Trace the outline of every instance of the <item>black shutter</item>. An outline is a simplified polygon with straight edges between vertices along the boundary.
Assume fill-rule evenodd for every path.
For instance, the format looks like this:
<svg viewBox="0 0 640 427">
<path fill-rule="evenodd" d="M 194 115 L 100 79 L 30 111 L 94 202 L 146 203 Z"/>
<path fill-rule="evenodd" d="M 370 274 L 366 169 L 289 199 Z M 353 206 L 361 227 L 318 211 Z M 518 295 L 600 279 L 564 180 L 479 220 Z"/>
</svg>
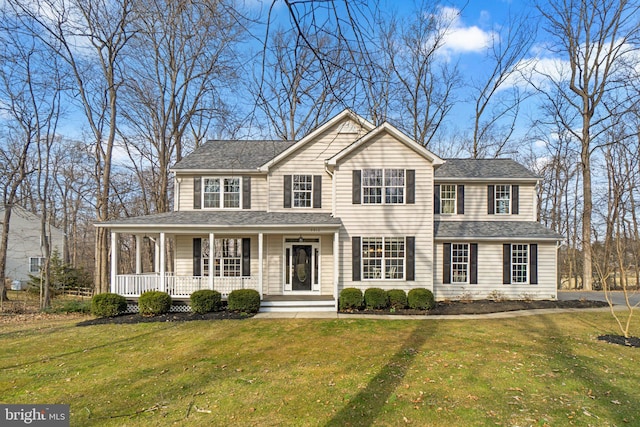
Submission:
<svg viewBox="0 0 640 427">
<path fill-rule="evenodd" d="M 487 197 L 488 195 L 487 202 L 488 214 L 494 214 L 495 212 L 495 198 L 494 200 L 495 194 L 494 185 L 488 185 L 487 190 Z"/>
<path fill-rule="evenodd" d="M 361 281 L 361 238 L 353 236 L 352 239 L 352 281 Z"/>
<path fill-rule="evenodd" d="M 443 284 L 451 284 L 451 243 L 444 243 L 443 246 Z"/>
<path fill-rule="evenodd" d="M 284 175 L 284 208 L 291 208 L 292 190 L 292 176 L 290 175 Z"/>
<path fill-rule="evenodd" d="M 352 204 L 361 204 L 361 170 L 353 170 L 352 177 Z"/>
<path fill-rule="evenodd" d="M 517 185 L 513 185 L 511 186 L 512 198 L 511 213 L 516 215 L 519 214 L 519 186 Z"/>
<path fill-rule="evenodd" d="M 529 244 L 529 268 L 530 266 L 529 280 L 530 284 L 538 284 L 538 244 Z"/>
<path fill-rule="evenodd" d="M 464 214 L 464 185 L 458 185 L 457 188 L 457 211 L 456 213 L 461 215 Z"/>
<path fill-rule="evenodd" d="M 202 238 L 193 238 L 193 276 L 202 276 L 201 264 L 201 260 Z M 212 265 L 210 260 L 210 270 Z"/>
<path fill-rule="evenodd" d="M 312 204 L 313 208 L 321 208 L 322 190 L 322 175 L 313 175 L 313 199 Z"/>
<path fill-rule="evenodd" d="M 477 272 L 478 266 L 478 243 L 471 243 L 469 246 L 469 253 L 470 261 L 469 266 L 470 270 L 469 275 L 469 280 L 470 284 L 477 284 L 478 282 Z"/>
<path fill-rule="evenodd" d="M 193 183 L 193 208 L 196 209 L 201 209 L 201 178 L 199 177 L 195 177 Z"/>
<path fill-rule="evenodd" d="M 406 204 L 415 204 L 415 170 L 406 170 L 406 189 L 407 193 L 406 198 Z"/>
<path fill-rule="evenodd" d="M 245 209 L 251 209 L 251 177 L 249 176 L 245 176 L 242 178 L 243 182 L 243 195 L 242 208 Z"/>
<path fill-rule="evenodd" d="M 405 280 L 410 281 L 415 281 L 415 236 L 406 236 L 406 276 Z"/>
<path fill-rule="evenodd" d="M 242 276 L 245 277 L 251 276 L 251 259 L 250 250 L 251 252 L 250 238 L 242 238 Z"/>
<path fill-rule="evenodd" d="M 434 214 L 440 214 L 440 185 L 438 185 L 440 184 L 434 185 Z"/>
<path fill-rule="evenodd" d="M 503 284 L 511 284 L 511 244 L 503 244 Z"/>
</svg>

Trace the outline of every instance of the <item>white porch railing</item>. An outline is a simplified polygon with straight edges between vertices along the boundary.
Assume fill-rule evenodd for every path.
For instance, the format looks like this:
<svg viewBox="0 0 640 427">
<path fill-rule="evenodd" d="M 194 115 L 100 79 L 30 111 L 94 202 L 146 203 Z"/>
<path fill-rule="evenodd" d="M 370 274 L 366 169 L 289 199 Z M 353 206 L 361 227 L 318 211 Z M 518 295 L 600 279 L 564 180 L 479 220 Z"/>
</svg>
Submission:
<svg viewBox="0 0 640 427">
<path fill-rule="evenodd" d="M 152 290 L 157 290 L 166 292 L 173 297 L 188 298 L 193 292 L 203 289 L 211 289 L 209 282 L 209 277 L 201 276 L 175 276 L 169 272 L 164 275 L 164 287 L 159 273 L 146 273 L 144 274 L 124 274 L 116 276 L 115 284 L 112 284 L 112 292 L 127 297 L 139 297 L 142 293 Z M 257 277 L 249 276 L 251 277 L 214 277 L 213 290 L 220 292 L 223 298 L 226 298 L 231 291 L 238 289 L 253 289 L 259 292 L 259 285 Z"/>
</svg>

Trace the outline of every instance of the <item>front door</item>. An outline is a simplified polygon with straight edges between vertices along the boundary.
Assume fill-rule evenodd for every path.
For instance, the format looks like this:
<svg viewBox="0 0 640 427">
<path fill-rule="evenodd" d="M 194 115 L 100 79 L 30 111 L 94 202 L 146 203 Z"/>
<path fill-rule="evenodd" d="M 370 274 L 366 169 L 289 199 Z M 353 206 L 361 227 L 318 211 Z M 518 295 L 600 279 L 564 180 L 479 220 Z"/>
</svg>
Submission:
<svg viewBox="0 0 640 427">
<path fill-rule="evenodd" d="M 298 292 L 310 292 L 319 290 L 319 248 L 317 243 L 313 242 L 285 242 L 285 281 L 284 287 L 285 291 Z"/>
</svg>

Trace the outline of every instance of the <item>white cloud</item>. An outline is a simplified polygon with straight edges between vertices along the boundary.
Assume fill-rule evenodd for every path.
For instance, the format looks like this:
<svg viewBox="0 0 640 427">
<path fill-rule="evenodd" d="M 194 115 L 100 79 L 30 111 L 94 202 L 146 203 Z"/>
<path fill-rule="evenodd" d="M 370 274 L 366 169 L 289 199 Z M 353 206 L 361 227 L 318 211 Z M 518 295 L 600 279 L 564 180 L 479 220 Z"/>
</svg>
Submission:
<svg viewBox="0 0 640 427">
<path fill-rule="evenodd" d="M 442 51 L 446 56 L 450 57 L 459 54 L 478 52 L 482 52 L 490 46 L 493 40 L 499 37 L 495 31 L 488 31 L 474 25 L 470 26 L 465 25 L 461 18 L 459 9 L 448 7 L 441 7 L 439 13 L 438 18 L 444 22 L 448 23 L 448 28 L 444 31 Z M 489 15 L 485 12 L 481 12 L 481 20 L 486 21 Z"/>
</svg>

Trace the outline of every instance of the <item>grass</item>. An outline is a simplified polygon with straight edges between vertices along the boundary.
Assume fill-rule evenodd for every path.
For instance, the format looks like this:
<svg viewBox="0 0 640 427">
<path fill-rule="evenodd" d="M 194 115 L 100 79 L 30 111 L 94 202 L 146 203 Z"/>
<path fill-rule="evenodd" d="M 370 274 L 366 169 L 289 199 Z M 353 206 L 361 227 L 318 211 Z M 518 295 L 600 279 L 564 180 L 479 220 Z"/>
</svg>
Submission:
<svg viewBox="0 0 640 427">
<path fill-rule="evenodd" d="M 414 425 L 446 426 L 457 425 L 551 426 L 564 425 L 640 425 L 639 350 L 597 341 L 597 335 L 617 332 L 610 314 L 599 312 L 561 314 L 497 320 L 262 320 L 258 319 L 126 325 L 75 326 L 78 319 L 5 324 L 0 333 L 0 403 L 67 403 L 71 405 L 71 425 L 147 426 L 152 425 L 256 425 L 325 426 Z"/>
</svg>

